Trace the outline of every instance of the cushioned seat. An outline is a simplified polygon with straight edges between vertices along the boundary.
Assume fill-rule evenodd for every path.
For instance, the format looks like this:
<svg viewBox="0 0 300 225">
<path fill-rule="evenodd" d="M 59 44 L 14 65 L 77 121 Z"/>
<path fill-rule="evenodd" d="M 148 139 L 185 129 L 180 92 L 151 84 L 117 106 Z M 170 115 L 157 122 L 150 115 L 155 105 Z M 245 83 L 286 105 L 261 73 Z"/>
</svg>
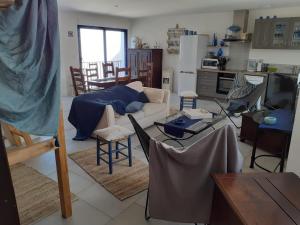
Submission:
<svg viewBox="0 0 300 225">
<path fill-rule="evenodd" d="M 102 129 L 101 129 L 94 131 L 94 133 L 97 137 L 98 136 L 107 141 L 115 141 L 125 139 L 129 138 L 127 137 L 133 134 L 133 132 L 132 131 L 124 127 L 116 125 L 113 126 L 109 127 Z"/>
</svg>

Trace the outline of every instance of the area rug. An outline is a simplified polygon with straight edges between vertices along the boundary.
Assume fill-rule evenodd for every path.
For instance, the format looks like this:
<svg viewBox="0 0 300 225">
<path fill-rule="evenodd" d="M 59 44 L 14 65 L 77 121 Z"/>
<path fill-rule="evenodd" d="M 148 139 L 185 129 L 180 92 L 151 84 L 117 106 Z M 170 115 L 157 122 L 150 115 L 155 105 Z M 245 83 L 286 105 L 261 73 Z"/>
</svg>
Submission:
<svg viewBox="0 0 300 225">
<path fill-rule="evenodd" d="M 60 210 L 60 203 L 58 185 L 56 182 L 45 176 L 41 174 L 37 171 L 23 164 L 18 164 L 11 167 L 11 172 L 15 191 L 21 224 L 24 225 L 28 225 L 43 219 Z M 73 201 L 77 199 L 75 195 L 72 195 L 72 199 Z"/>
<path fill-rule="evenodd" d="M 69 157 L 91 176 L 94 180 L 115 196 L 117 198 L 122 201 L 139 193 L 147 189 L 148 188 L 149 178 L 148 165 L 140 160 L 133 158 L 133 163 L 132 167 L 128 167 L 128 160 L 121 161 L 113 165 L 113 173 L 111 176 L 108 171 L 108 165 L 102 161 L 100 166 L 97 166 L 96 161 L 96 148 L 90 149 L 75 153 L 69 155 Z"/>
</svg>

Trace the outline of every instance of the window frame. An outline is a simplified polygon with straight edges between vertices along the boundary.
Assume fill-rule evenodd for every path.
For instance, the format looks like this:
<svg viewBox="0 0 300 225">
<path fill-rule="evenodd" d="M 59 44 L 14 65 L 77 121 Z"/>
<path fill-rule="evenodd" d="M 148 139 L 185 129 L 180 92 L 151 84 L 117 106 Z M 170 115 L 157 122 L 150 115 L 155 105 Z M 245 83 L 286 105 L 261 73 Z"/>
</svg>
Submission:
<svg viewBox="0 0 300 225">
<path fill-rule="evenodd" d="M 128 56 L 128 29 L 117 28 L 107 27 L 98 26 L 84 25 L 77 25 L 78 46 L 79 56 L 79 63 L 81 68 L 82 66 L 82 59 L 81 44 L 81 40 L 80 29 L 89 29 L 102 30 L 103 32 L 104 51 L 104 60 L 106 64 L 107 62 L 107 48 L 106 35 L 106 31 L 117 31 L 124 32 L 124 36 L 125 58 L 125 65 L 127 68 L 128 64 L 127 60 Z"/>
</svg>

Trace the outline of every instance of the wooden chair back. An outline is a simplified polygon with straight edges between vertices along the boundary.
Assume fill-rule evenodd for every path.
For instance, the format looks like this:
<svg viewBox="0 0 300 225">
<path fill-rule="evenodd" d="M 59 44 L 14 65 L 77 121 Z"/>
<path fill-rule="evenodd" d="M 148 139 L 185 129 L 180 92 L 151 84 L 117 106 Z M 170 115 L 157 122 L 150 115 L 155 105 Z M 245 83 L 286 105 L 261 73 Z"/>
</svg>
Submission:
<svg viewBox="0 0 300 225">
<path fill-rule="evenodd" d="M 131 80 L 131 67 L 123 68 L 116 67 L 116 84 L 119 84 L 121 82 L 126 82 L 124 83 L 128 82 L 128 84 Z"/>
<path fill-rule="evenodd" d="M 86 88 L 85 79 L 83 74 L 81 70 L 81 69 L 70 67 L 70 71 L 71 73 L 72 79 L 74 90 L 75 96 L 79 96 L 77 95 L 85 93 L 87 92 Z"/>
<path fill-rule="evenodd" d="M 152 87 L 153 68 L 153 64 L 152 62 L 148 62 L 144 64 L 143 68 L 140 68 L 138 71 L 138 78 L 141 82 L 142 80 L 143 85 L 147 87 Z"/>
<path fill-rule="evenodd" d="M 115 75 L 115 71 L 113 62 L 109 63 L 102 63 L 103 73 L 103 77 L 106 78 L 110 76 L 114 77 Z"/>
</svg>

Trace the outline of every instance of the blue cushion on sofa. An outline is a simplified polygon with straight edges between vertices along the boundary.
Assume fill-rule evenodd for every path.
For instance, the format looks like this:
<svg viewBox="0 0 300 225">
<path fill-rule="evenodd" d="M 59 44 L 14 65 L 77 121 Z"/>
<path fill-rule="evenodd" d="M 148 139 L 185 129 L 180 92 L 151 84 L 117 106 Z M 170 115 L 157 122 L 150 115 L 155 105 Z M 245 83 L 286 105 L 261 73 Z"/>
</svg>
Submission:
<svg viewBox="0 0 300 225">
<path fill-rule="evenodd" d="M 132 101 L 134 102 L 129 103 L 126 108 L 126 113 L 134 113 L 139 111 L 144 107 L 144 103 L 142 102 L 136 101 Z"/>
<path fill-rule="evenodd" d="M 140 92 L 138 95 L 138 101 L 144 103 L 149 103 L 150 102 L 148 98 L 144 92 Z"/>
</svg>

